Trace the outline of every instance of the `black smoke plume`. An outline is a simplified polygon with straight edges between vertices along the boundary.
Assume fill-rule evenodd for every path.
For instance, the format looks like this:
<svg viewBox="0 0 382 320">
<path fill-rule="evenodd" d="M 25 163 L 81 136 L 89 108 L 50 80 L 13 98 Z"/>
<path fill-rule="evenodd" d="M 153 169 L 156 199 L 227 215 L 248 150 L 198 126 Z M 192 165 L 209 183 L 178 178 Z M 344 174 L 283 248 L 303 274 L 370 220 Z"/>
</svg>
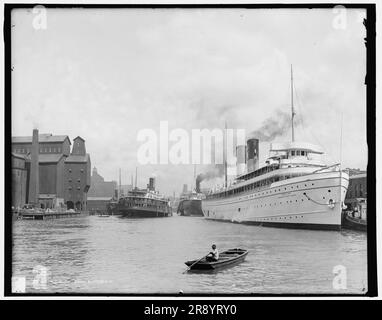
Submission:
<svg viewBox="0 0 382 320">
<path fill-rule="evenodd" d="M 215 165 L 211 165 L 212 168 L 206 172 L 205 173 L 201 173 L 197 176 L 196 180 L 196 184 L 199 185 L 204 180 L 210 180 L 216 178 L 222 177 L 224 174 L 224 165 L 222 164 L 217 164 Z"/>
<path fill-rule="evenodd" d="M 252 131 L 248 136 L 249 137 L 257 138 L 262 142 L 267 142 L 272 141 L 275 137 L 283 135 L 291 128 L 291 117 L 290 113 L 282 112 L 284 111 L 277 110 L 273 116 L 263 121 L 261 127 L 256 130 Z M 196 180 L 196 184 L 200 184 L 203 180 L 210 180 L 216 178 L 222 177 L 224 174 L 224 165 L 220 164 L 218 165 L 212 166 L 212 168 L 206 172 L 198 175 Z M 297 125 L 300 121 L 295 119 L 294 122 Z"/>
<path fill-rule="evenodd" d="M 275 115 L 263 121 L 261 127 L 256 130 L 252 131 L 248 136 L 259 139 L 260 141 L 267 142 L 272 141 L 276 137 L 285 134 L 291 127 L 291 114 L 278 110 Z"/>
</svg>

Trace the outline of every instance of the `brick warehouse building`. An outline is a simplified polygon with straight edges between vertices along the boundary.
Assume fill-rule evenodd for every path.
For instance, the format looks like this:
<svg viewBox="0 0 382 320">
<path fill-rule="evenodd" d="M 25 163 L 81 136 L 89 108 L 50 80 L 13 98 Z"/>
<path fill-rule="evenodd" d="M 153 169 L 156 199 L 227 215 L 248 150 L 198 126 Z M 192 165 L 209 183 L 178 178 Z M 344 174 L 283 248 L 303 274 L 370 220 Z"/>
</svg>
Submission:
<svg viewBox="0 0 382 320">
<path fill-rule="evenodd" d="M 28 172 L 29 168 L 26 156 L 12 153 L 11 158 L 12 156 L 12 207 L 16 208 L 20 207 L 27 202 L 28 186 L 29 181 L 28 178 Z"/>
<path fill-rule="evenodd" d="M 78 210 L 86 210 L 87 200 L 87 194 L 90 187 L 90 182 L 91 178 L 90 174 L 91 168 L 90 156 L 86 153 L 85 140 L 78 136 L 72 141 L 74 142 L 71 154 L 65 160 L 65 199 L 68 209 L 74 208 Z"/>
<path fill-rule="evenodd" d="M 65 135 L 57 136 L 50 134 L 38 134 L 38 130 L 34 130 L 37 142 L 38 163 L 37 170 L 37 187 L 31 188 L 28 182 L 23 182 L 15 176 L 13 179 L 14 183 L 12 187 L 13 197 L 12 206 L 20 206 L 20 201 L 26 203 L 34 203 L 33 198 L 33 189 L 37 189 L 39 204 L 45 208 L 56 208 L 65 204 L 70 208 L 86 209 L 87 194 L 90 184 L 90 175 L 83 175 L 81 179 L 80 190 L 76 184 L 75 189 L 68 180 L 73 179 L 73 173 L 79 171 L 79 173 L 90 171 L 90 157 L 86 152 L 83 138 L 77 137 L 74 141 L 75 144 L 71 154 L 70 149 L 71 143 L 69 137 Z M 32 137 L 12 137 L 12 148 L 13 154 L 12 159 L 17 159 L 14 157 L 25 157 L 27 176 L 28 181 L 31 176 L 31 155 L 33 150 Z M 24 190 L 28 187 L 28 192 L 22 201 L 17 199 L 23 198 L 19 190 Z M 85 155 L 79 153 L 78 148 L 78 144 L 82 145 L 82 151 L 85 151 Z M 16 165 L 12 165 L 12 175 L 16 174 Z M 81 160 L 76 157 L 73 158 L 74 154 L 83 158 Z M 69 193 L 69 187 L 72 188 Z"/>
<path fill-rule="evenodd" d="M 105 181 L 105 180 L 98 172 L 96 167 L 94 167 L 92 172 L 91 181 L 91 186 L 88 195 L 90 197 L 112 197 L 115 195 L 115 191 L 117 188 L 117 182 L 115 181 Z"/>
</svg>

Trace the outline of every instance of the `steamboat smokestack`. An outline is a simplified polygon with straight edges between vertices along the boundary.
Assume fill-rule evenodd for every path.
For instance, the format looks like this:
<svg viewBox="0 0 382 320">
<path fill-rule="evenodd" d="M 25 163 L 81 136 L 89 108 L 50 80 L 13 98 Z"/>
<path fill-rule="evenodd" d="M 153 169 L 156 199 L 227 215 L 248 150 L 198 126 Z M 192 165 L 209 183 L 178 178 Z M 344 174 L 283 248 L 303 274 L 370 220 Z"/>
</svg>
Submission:
<svg viewBox="0 0 382 320">
<path fill-rule="evenodd" d="M 148 189 L 152 191 L 155 191 L 155 179 L 154 177 L 150 177 L 149 180 Z"/>
<path fill-rule="evenodd" d="M 259 140 L 255 138 L 251 138 L 247 140 L 247 172 L 251 172 L 259 168 Z"/>
<path fill-rule="evenodd" d="M 38 133 L 39 135 L 38 129 L 34 129 L 33 132 L 31 152 L 31 163 L 30 170 L 29 189 L 28 203 L 38 204 L 39 192 L 39 138 Z"/>
<path fill-rule="evenodd" d="M 244 145 L 240 145 L 236 147 L 236 152 L 237 164 L 236 162 L 237 175 L 241 175 L 245 173 L 246 165 L 246 146 Z"/>
<path fill-rule="evenodd" d="M 196 181 L 196 192 L 198 193 L 202 192 L 200 190 L 200 179 L 197 178 Z"/>
</svg>

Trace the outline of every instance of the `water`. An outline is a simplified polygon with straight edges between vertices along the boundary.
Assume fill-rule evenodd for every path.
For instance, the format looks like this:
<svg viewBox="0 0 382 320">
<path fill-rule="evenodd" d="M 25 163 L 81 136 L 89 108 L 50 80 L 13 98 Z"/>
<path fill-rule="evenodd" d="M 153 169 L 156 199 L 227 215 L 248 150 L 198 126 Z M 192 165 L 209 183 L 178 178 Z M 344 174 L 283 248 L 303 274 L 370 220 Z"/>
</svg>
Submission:
<svg viewBox="0 0 382 320">
<path fill-rule="evenodd" d="M 40 221 L 15 220 L 13 226 L 14 241 L 13 252 L 13 276 L 26 277 L 26 292 L 73 293 L 164 293 L 178 294 L 181 289 L 184 294 L 191 293 L 261 293 L 331 293 L 335 294 L 352 293 L 363 293 L 367 292 L 366 234 L 356 231 L 318 231 L 282 229 L 209 221 L 201 217 L 182 217 L 176 216 L 165 218 L 131 219 L 114 216 L 108 217 L 87 216 L 74 218 Z M 238 247 L 251 250 L 244 262 L 233 267 L 210 273 L 183 273 L 187 268 L 184 261 L 200 258 L 209 252 L 212 243 L 216 243 L 219 250 Z M 346 267 L 346 289 L 334 289 L 333 284 L 333 268 L 338 265 Z M 40 266 L 47 269 L 46 284 L 36 282 Z"/>
</svg>

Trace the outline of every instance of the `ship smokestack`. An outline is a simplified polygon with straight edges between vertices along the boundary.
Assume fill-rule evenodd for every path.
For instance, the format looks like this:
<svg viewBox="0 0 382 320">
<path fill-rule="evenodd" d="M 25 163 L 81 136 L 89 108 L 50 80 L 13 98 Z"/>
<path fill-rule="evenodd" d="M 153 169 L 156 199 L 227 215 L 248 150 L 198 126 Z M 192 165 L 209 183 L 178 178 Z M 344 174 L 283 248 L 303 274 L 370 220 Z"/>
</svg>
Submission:
<svg viewBox="0 0 382 320">
<path fill-rule="evenodd" d="M 39 192 L 39 138 L 39 134 L 38 129 L 34 129 L 33 132 L 31 152 L 31 163 L 30 170 L 29 191 L 28 202 L 34 204 L 38 204 Z"/>
<path fill-rule="evenodd" d="M 236 152 L 237 164 L 236 162 L 237 175 L 241 175 L 245 173 L 246 165 L 246 146 L 244 145 L 240 145 L 236 147 Z"/>
<path fill-rule="evenodd" d="M 202 192 L 200 190 L 200 179 L 197 178 L 196 181 L 196 192 L 198 193 Z"/>
<path fill-rule="evenodd" d="M 154 177 L 150 177 L 149 180 L 148 189 L 152 191 L 155 191 L 155 179 Z"/>
<path fill-rule="evenodd" d="M 255 138 L 251 138 L 247 140 L 247 172 L 251 172 L 259 168 L 259 140 Z"/>
</svg>

